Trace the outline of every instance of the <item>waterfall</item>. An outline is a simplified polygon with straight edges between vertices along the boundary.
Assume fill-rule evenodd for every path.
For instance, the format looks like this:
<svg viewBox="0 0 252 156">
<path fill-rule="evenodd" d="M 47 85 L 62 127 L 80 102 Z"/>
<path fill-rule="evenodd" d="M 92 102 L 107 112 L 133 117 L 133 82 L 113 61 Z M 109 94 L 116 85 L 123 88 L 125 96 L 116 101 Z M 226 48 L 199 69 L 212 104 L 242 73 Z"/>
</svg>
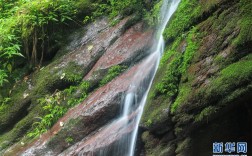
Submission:
<svg viewBox="0 0 252 156">
<path fill-rule="evenodd" d="M 141 72 L 142 70 L 146 70 L 146 67 L 150 66 L 152 62 L 156 62 L 151 67 L 153 68 L 152 69 L 143 82 L 137 82 L 137 84 L 134 84 L 130 87 L 129 92 L 126 96 L 124 104 L 123 117 L 129 116 L 129 113 L 135 110 L 136 110 L 137 114 L 135 118 L 135 127 L 132 134 L 129 135 L 131 135 L 128 154 L 126 155 L 133 156 L 134 154 L 136 144 L 137 134 L 139 126 L 140 121 L 143 111 L 147 98 L 148 93 L 152 84 L 155 74 L 158 68 L 159 62 L 162 54 L 164 50 L 164 40 L 162 35 L 168 22 L 173 14 L 176 10 L 180 1 L 181 0 L 163 0 L 163 2 L 160 13 L 160 23 L 157 30 L 158 38 L 157 42 L 153 45 L 153 51 L 148 57 L 143 69 L 139 69 L 139 73 L 135 75 L 136 77 L 143 76 Z M 136 99 L 138 96 L 138 100 L 133 100 Z"/>
<path fill-rule="evenodd" d="M 79 154 L 79 156 L 124 156 L 134 156 L 135 152 L 136 142 L 139 124 L 147 98 L 147 96 L 151 86 L 159 64 L 161 56 L 164 50 L 164 40 L 162 35 L 168 22 L 172 15 L 176 10 L 180 1 L 181 0 L 163 0 L 163 2 L 160 13 L 160 23 L 157 28 L 157 37 L 152 47 L 148 56 L 144 59 L 136 67 L 136 71 L 133 80 L 126 93 L 123 99 L 122 106 L 121 115 L 111 123 L 104 127 L 103 127 L 95 134 L 90 138 L 86 138 L 91 140 L 95 140 L 92 145 L 87 141 L 82 147 L 77 149 Z M 71 149 L 75 151 L 76 149 Z"/>
</svg>

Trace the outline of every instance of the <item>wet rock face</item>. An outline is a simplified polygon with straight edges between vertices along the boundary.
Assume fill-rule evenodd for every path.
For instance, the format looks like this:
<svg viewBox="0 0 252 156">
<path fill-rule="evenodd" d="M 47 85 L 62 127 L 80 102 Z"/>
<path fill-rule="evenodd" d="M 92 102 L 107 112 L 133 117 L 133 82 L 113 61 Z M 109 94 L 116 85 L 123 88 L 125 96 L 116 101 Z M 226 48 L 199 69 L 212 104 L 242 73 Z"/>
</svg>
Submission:
<svg viewBox="0 0 252 156">
<path fill-rule="evenodd" d="M 217 3 L 221 5 L 216 5 L 192 24 L 190 25 L 198 30 L 193 34 L 192 41 L 185 39 L 175 39 L 175 41 L 169 44 L 167 48 L 169 52 L 176 51 L 158 71 L 151 90 L 142 120 L 141 125 L 145 130 L 142 134 L 142 140 L 144 143 L 146 155 L 164 155 L 168 156 L 179 155 L 187 156 L 204 155 L 213 155 L 212 146 L 213 142 L 236 142 L 240 139 L 252 143 L 251 112 L 252 109 L 250 104 L 252 91 L 251 89 L 252 71 L 251 49 L 252 40 L 236 43 L 241 36 L 244 29 L 239 23 L 244 20 L 243 13 L 239 11 L 243 5 L 251 6 L 251 2 L 243 3 L 240 1 L 231 1 L 219 0 L 211 3 Z M 193 57 L 190 61 L 185 73 L 173 68 L 172 73 L 180 72 L 177 77 L 178 81 L 170 82 L 174 77 L 167 78 L 164 73 L 176 57 L 182 55 L 181 62 L 188 58 L 188 50 L 194 42 L 199 42 L 198 47 L 190 53 Z M 157 93 L 158 84 L 166 80 L 169 85 L 177 86 L 177 93 L 171 97 L 170 95 Z M 193 28 L 184 31 L 181 35 L 192 32 Z M 252 36 L 248 32 L 246 36 Z M 196 3 L 204 8 L 200 3 Z M 173 45 L 177 48 L 172 49 Z M 199 40 L 196 39 L 199 34 Z M 174 17 L 176 21 L 176 13 Z M 168 110 L 166 114 L 164 110 Z M 209 2 L 205 1 L 204 4 Z"/>
<path fill-rule="evenodd" d="M 92 151 L 92 147 L 86 148 L 85 143 L 93 144 L 93 151 L 104 148 L 116 143 L 119 138 L 132 131 L 132 129 L 126 129 L 122 134 L 113 136 L 113 139 L 106 141 L 107 137 L 103 143 L 105 145 L 97 145 L 94 138 L 99 134 L 100 129 L 104 129 L 108 123 L 112 122 L 120 114 L 121 104 L 124 97 L 122 96 L 127 90 L 133 79 L 137 69 L 141 65 L 141 61 L 147 54 L 153 38 L 153 30 L 145 30 L 142 22 L 132 23 L 132 17 L 127 17 L 111 28 L 108 19 L 104 18 L 97 21 L 73 33 L 67 40 L 71 41 L 57 53 L 55 61 L 50 64 L 31 78 L 42 80 L 40 84 L 33 83 L 27 99 L 29 99 L 29 95 L 34 95 L 45 92 L 54 92 L 56 89 L 63 90 L 66 84 L 62 85 L 63 81 L 68 74 L 77 74 L 83 77 L 87 81 L 96 81 L 97 83 L 105 76 L 101 74 L 96 75 L 101 71 L 106 71 L 113 66 L 118 65 L 123 65 L 129 68 L 124 73 L 107 84 L 99 88 L 92 88 L 96 90 L 89 94 L 87 99 L 77 106 L 68 111 L 48 132 L 44 134 L 38 139 L 30 143 L 23 147 L 19 143 L 7 150 L 4 155 L 57 155 L 61 153 L 64 155 L 80 153 L 86 152 L 80 148 L 79 144 L 84 146 L 88 152 Z M 41 89 L 38 85 L 43 86 Z M 33 114 L 35 118 L 37 114 Z M 65 77 L 62 78 L 63 73 Z M 43 74 L 45 77 L 41 77 Z"/>
<path fill-rule="evenodd" d="M 100 79 L 95 76 L 99 70 L 106 70 L 115 65 L 122 65 L 131 66 L 133 65 L 144 57 L 147 53 L 146 53 L 150 48 L 152 36 L 152 32 L 151 30 L 144 32 L 143 31 L 143 23 L 138 23 L 132 27 L 128 30 L 109 47 L 103 56 L 98 60 L 93 68 L 85 77 L 86 80 L 89 80 Z"/>
<path fill-rule="evenodd" d="M 28 148 L 18 154 L 26 156 L 33 155 L 57 155 L 61 153 L 61 155 L 76 155 L 81 153 L 85 155 L 94 153 L 99 152 L 107 147 L 115 147 L 117 143 L 122 138 L 132 131 L 132 127 L 123 127 L 126 121 L 118 121 L 118 124 L 114 125 L 116 127 L 106 127 L 106 123 L 107 124 L 115 119 L 119 115 L 121 106 L 121 102 L 123 97 L 122 94 L 126 92 L 129 86 L 134 79 L 135 73 L 142 64 L 136 65 L 117 78 L 106 85 L 100 88 L 89 96 L 83 103 L 77 106 L 72 109 L 62 118 L 58 121 L 50 131 L 43 135 L 42 135 L 40 139 L 31 144 Z M 66 137 L 70 137 L 74 140 L 71 144 L 66 141 Z M 124 129 L 121 133 L 117 134 L 119 129 Z M 105 152 L 109 152 L 109 150 Z"/>
</svg>

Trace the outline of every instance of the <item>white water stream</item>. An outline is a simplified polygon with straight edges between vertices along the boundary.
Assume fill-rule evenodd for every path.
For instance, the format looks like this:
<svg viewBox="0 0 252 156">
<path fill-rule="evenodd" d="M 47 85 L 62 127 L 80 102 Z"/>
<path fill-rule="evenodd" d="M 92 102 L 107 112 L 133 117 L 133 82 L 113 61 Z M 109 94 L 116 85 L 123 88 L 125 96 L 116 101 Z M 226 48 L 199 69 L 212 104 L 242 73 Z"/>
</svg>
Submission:
<svg viewBox="0 0 252 156">
<path fill-rule="evenodd" d="M 143 111 L 147 98 L 148 93 L 152 84 L 156 71 L 157 71 L 161 56 L 164 50 L 164 40 L 162 35 L 168 22 L 177 8 L 179 3 L 180 3 L 180 0 L 163 0 L 163 2 L 160 13 L 160 24 L 158 27 L 157 35 L 158 33 L 158 38 L 157 42 L 153 45 L 153 51 L 148 57 L 145 62 L 143 69 L 139 69 L 138 74 L 137 72 L 135 76 L 136 78 L 135 80 L 146 74 L 142 74 L 142 70 L 143 71 L 150 67 L 153 68 L 146 76 L 147 76 L 146 81 L 142 82 L 134 82 L 130 87 L 125 99 L 123 111 L 122 118 L 126 118 L 130 116 L 131 113 L 137 113 L 135 119 L 134 118 L 135 125 L 134 130 L 130 137 L 129 146 L 128 156 L 133 156 L 134 154 L 136 143 L 138 129 L 140 121 Z"/>
<path fill-rule="evenodd" d="M 181 0 L 162 0 L 163 3 L 161 8 L 159 20 L 160 22 L 157 28 L 157 37 L 150 50 L 148 56 L 135 66 L 135 74 L 132 79 L 132 82 L 127 91 L 123 100 L 122 105 L 121 115 L 116 119 L 112 122 L 105 126 L 101 128 L 93 134 L 81 141 L 70 147 L 60 154 L 59 156 L 73 155 L 86 156 L 132 156 L 137 155 L 136 151 L 137 134 L 139 129 L 139 125 L 140 121 L 144 108 L 150 88 L 159 65 L 160 59 L 164 50 L 164 40 L 162 35 L 168 22 L 177 8 Z M 31 153 L 39 153 L 41 149 L 45 149 L 45 142 L 41 143 L 37 142 L 36 148 L 31 148 L 26 151 L 23 155 L 34 155 Z M 52 151 L 49 150 L 45 155 L 54 155 Z"/>
<path fill-rule="evenodd" d="M 162 35 L 168 22 L 173 14 L 176 10 L 181 0 L 163 0 L 163 2 L 160 13 L 160 24 L 158 25 L 156 34 L 157 38 L 149 52 L 149 55 L 139 63 L 136 67 L 135 74 L 132 79 L 132 82 L 127 91 L 123 100 L 122 105 L 121 115 L 116 119 L 112 122 L 106 126 L 101 128 L 98 132 L 85 141 L 84 142 L 83 146 L 80 141 L 80 146 L 75 149 L 70 149 L 70 151 L 77 151 L 79 156 L 132 156 L 137 155 L 136 151 L 137 134 L 139 129 L 139 125 L 140 121 L 144 108 L 150 88 L 159 65 L 160 59 L 164 50 L 164 40 Z M 62 155 L 67 155 L 63 153 Z"/>
</svg>

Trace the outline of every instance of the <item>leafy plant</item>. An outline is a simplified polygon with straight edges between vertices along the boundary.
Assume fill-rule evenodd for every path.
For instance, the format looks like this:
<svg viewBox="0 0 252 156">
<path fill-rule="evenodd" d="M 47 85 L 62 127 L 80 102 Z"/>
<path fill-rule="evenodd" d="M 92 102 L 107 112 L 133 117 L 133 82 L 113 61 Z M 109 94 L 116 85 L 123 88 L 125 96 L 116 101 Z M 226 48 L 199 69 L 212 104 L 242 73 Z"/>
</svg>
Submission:
<svg viewBox="0 0 252 156">
<path fill-rule="evenodd" d="M 5 98 L 1 101 L 0 102 L 0 112 L 3 112 L 7 106 L 7 105 L 11 99 L 9 98 Z"/>
<path fill-rule="evenodd" d="M 8 79 L 7 73 L 3 70 L 0 69 L 0 87 L 5 83 L 3 82 L 8 82 L 7 77 Z"/>
<path fill-rule="evenodd" d="M 72 107 L 81 102 L 87 97 L 89 88 L 90 86 L 88 82 L 84 81 L 83 82 L 78 85 L 80 86 L 71 86 L 63 91 L 56 92 L 55 94 L 50 95 L 46 95 L 46 96 L 39 99 L 38 98 L 38 102 L 46 113 L 43 117 L 38 117 L 39 121 L 34 123 L 33 125 L 33 129 L 28 134 L 29 137 L 36 137 L 45 132 L 55 124 L 58 120 L 60 118 L 68 111 L 68 109 Z M 76 98 L 74 95 L 77 91 L 81 92 L 81 96 Z"/>
<path fill-rule="evenodd" d="M 51 127 L 56 121 L 66 113 L 67 109 L 66 107 L 62 105 L 61 100 L 61 92 L 57 92 L 56 94 L 50 96 L 48 95 L 44 98 L 42 98 L 38 99 L 39 104 L 40 104 L 45 112 L 47 112 L 44 117 L 39 118 L 37 118 L 41 120 L 39 122 L 35 122 L 33 125 L 33 130 L 27 135 L 30 137 L 36 137 L 43 133 L 47 131 L 47 129 Z"/>
<path fill-rule="evenodd" d="M 71 143 L 74 141 L 72 137 L 67 137 L 65 140 L 66 142 L 70 144 Z"/>
<path fill-rule="evenodd" d="M 144 20 L 147 21 L 148 25 L 153 26 L 157 25 L 160 21 L 160 11 L 163 1 L 160 1 L 156 4 L 155 4 L 153 8 L 149 11 L 145 10 L 144 13 Z"/>
<path fill-rule="evenodd" d="M 113 79 L 121 73 L 128 67 L 125 66 L 116 65 L 112 67 L 108 70 L 108 71 L 107 75 L 100 81 L 100 86 L 103 86 L 104 85 Z"/>
<path fill-rule="evenodd" d="M 120 14 L 124 14 L 129 13 L 133 10 L 137 10 L 143 7 L 138 7 L 141 5 L 141 1 L 135 0 L 127 0 L 121 1 L 113 0 L 109 0 L 110 6 L 111 4 L 111 9 L 110 16 L 113 17 L 114 17 Z"/>
</svg>

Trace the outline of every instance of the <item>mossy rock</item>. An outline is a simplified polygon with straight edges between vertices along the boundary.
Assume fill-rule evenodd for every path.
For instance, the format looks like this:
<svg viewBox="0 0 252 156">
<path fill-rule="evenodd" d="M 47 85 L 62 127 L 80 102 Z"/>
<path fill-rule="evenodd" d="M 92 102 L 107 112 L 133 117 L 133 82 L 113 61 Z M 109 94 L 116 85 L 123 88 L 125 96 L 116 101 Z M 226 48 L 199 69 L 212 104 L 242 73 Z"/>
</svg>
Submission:
<svg viewBox="0 0 252 156">
<path fill-rule="evenodd" d="M 181 72 L 176 68 L 171 68 L 174 72 L 179 71 L 180 73 L 178 80 L 171 83 L 177 90 L 173 96 L 158 92 L 155 87 L 151 88 L 141 122 L 142 125 L 152 132 L 154 138 L 161 135 L 154 133 L 159 131 L 151 131 L 153 126 L 157 126 L 157 121 L 161 121 L 158 117 L 162 112 L 163 107 L 170 110 L 169 114 L 172 119 L 171 127 L 176 135 L 176 141 L 172 143 L 177 146 L 176 155 L 186 155 L 191 149 L 190 143 L 195 140 L 190 137 L 192 133 L 197 134 L 201 127 L 207 127 L 209 123 L 214 124 L 214 120 L 226 113 L 230 112 L 233 108 L 244 107 L 245 103 L 243 99 L 251 99 L 252 86 L 251 82 L 252 78 L 251 45 L 251 22 L 247 19 L 251 19 L 252 14 L 250 9 L 251 2 L 247 0 L 236 1 L 216 0 L 207 2 L 199 1 L 182 1 L 172 20 L 168 25 L 164 34 L 167 41 L 167 48 L 159 69 L 153 83 L 153 86 L 163 82 L 163 77 L 168 75 L 165 71 L 174 58 L 176 51 L 181 57 L 179 66 L 184 63 L 183 57 L 185 57 L 185 50 L 181 50 L 181 47 L 187 47 L 193 44 L 188 42 L 188 35 L 195 28 L 198 30 L 194 32 L 199 35 L 199 41 L 193 39 L 192 41 L 199 43 L 192 51 L 190 59 Z M 195 7 L 182 8 L 189 3 Z M 184 14 L 189 14 L 184 18 L 177 18 Z M 154 147 L 146 153 L 155 152 Z M 169 125 L 171 121 L 167 120 L 164 124 Z M 192 20 L 187 22 L 186 17 Z M 172 80 L 172 75 L 168 77 Z M 177 28 L 176 25 L 182 25 Z M 202 152 L 207 149 L 202 149 L 201 154 Z M 187 11 L 191 9 L 189 13 Z"/>
<path fill-rule="evenodd" d="M 29 112 L 29 113 L 27 112 L 27 115 L 25 116 L 13 126 L 11 130 L 6 132 L 1 135 L 0 136 L 0 143 L 1 141 L 0 147 L 0 151 L 13 144 L 16 142 L 17 142 L 22 138 L 23 138 L 25 133 L 26 133 L 32 128 L 32 124 L 38 120 L 37 117 L 41 115 L 39 114 L 42 114 L 40 106 L 38 105 Z"/>
</svg>

